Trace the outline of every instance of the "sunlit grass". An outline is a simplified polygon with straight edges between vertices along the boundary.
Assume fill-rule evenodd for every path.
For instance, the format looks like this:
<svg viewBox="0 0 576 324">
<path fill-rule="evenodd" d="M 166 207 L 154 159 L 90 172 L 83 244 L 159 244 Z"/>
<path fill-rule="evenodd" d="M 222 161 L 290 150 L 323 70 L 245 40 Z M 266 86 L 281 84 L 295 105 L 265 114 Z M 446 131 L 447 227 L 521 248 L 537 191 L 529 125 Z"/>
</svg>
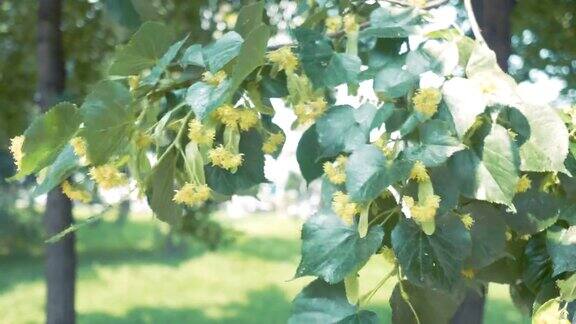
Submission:
<svg viewBox="0 0 576 324">
<path fill-rule="evenodd" d="M 80 323 L 285 323 L 290 311 L 290 302 L 300 289 L 309 282 L 309 278 L 292 280 L 299 256 L 299 221 L 270 216 L 230 221 L 230 225 L 244 233 L 232 244 L 214 252 L 208 251 L 194 243 L 189 243 L 186 252 L 176 255 L 167 253 L 162 247 L 163 236 L 156 223 L 148 218 L 139 217 L 121 226 L 108 221 L 86 227 L 79 232 L 78 247 L 80 254 L 77 306 Z M 43 302 L 44 290 L 41 258 L 22 258 L 16 259 L 0 260 L 0 323 L 43 323 Z M 528 323 L 512 306 L 505 286 L 492 286 L 486 316 L 486 323 Z M 382 258 L 374 258 L 361 273 L 361 287 L 365 292 L 375 285 L 389 269 Z M 390 309 L 387 300 L 395 283 L 392 279 L 373 299 L 371 305 L 388 322 Z"/>
</svg>

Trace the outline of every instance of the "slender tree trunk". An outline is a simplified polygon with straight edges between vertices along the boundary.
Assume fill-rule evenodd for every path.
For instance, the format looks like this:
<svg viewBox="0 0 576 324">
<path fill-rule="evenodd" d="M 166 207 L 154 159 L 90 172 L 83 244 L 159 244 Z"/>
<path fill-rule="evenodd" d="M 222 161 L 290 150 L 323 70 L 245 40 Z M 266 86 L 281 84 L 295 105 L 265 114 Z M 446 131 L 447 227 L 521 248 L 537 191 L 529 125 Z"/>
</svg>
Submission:
<svg viewBox="0 0 576 324">
<path fill-rule="evenodd" d="M 515 2 L 514 0 L 472 0 L 474 11 L 483 36 L 490 48 L 495 51 L 499 65 L 505 72 L 508 68 L 508 59 L 511 53 L 511 31 L 510 18 Z M 469 290 L 463 302 L 452 319 L 452 324 L 481 324 L 483 319 L 487 288 L 485 287 L 481 294 L 473 290 Z"/>
<path fill-rule="evenodd" d="M 65 81 L 64 57 L 61 27 L 62 7 L 62 0 L 39 0 L 37 52 L 38 58 L 38 84 L 37 95 L 40 106 L 43 111 L 48 110 L 50 106 L 57 102 L 64 90 Z M 75 324 L 75 310 L 74 306 L 75 294 L 75 275 L 76 262 L 74 234 L 70 234 L 58 242 L 46 246 L 46 254 L 45 271 L 47 291 L 46 302 L 46 324 Z M 62 193 L 60 188 L 54 188 L 48 195 L 44 217 L 44 225 L 47 236 L 51 236 L 63 230 L 72 224 L 72 202 Z"/>
</svg>

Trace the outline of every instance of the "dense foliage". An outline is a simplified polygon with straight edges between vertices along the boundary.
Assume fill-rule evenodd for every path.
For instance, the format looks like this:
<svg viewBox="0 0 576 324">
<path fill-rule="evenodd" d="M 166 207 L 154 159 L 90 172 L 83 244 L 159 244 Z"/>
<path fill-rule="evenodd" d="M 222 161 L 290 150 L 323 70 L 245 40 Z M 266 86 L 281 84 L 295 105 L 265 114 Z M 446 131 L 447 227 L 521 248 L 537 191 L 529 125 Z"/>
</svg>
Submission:
<svg viewBox="0 0 576 324">
<path fill-rule="evenodd" d="M 302 229 L 302 259 L 295 276 L 317 276 L 296 298 L 290 323 L 377 322 L 376 314 L 368 310 L 370 298 L 381 285 L 361 296 L 358 272 L 371 257 L 384 257 L 394 266 L 382 280 L 398 279 L 390 301 L 394 323 L 447 323 L 468 289 L 492 282 L 508 283 L 517 305 L 534 313 L 535 320 L 549 317 L 565 321 L 573 314 L 576 262 L 575 183 L 572 176 L 576 171 L 573 139 L 576 111 L 557 112 L 549 107 L 527 104 L 516 94 L 516 83 L 497 66 L 494 54 L 484 43 L 464 36 L 458 29 L 430 30 L 428 11 L 419 7 L 401 7 L 352 1 L 318 1 L 313 5 L 301 4 L 299 11 L 304 23 L 290 32 L 295 43 L 269 49 L 271 29 L 263 18 L 263 2 L 242 6 L 234 29 L 208 45 L 190 44 L 187 36 L 177 40 L 168 28 L 156 22 L 144 23 L 127 44 L 117 50 L 105 80 L 95 85 L 80 107 L 63 101 L 35 120 L 22 136 L 12 139 L 12 149 L 18 168 L 15 180 L 30 174 L 39 174 L 36 194 L 42 194 L 60 184 L 68 197 L 89 203 L 97 187 L 104 190 L 126 185 L 146 196 L 157 217 L 177 228 L 184 226 L 184 215 L 210 202 L 226 201 L 233 195 L 249 194 L 254 187 L 267 181 L 264 175 L 264 155 L 277 156 L 286 138 L 283 130 L 272 122 L 272 98 L 282 98 L 298 117 L 294 127 L 306 128 L 296 154 L 306 181 L 322 180 L 322 201 L 318 212 L 307 220 Z M 378 98 L 356 107 L 335 104 L 334 87 L 347 84 L 348 94 L 355 94 L 362 81 L 371 81 Z"/>
</svg>

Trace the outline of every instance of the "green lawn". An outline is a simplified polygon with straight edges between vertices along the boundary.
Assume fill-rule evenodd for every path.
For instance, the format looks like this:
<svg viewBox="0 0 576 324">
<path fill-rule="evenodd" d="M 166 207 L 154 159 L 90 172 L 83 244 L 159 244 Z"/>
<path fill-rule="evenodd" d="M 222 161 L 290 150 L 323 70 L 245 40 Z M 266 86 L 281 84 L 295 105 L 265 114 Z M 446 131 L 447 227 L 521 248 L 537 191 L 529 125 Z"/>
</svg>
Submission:
<svg viewBox="0 0 576 324">
<path fill-rule="evenodd" d="M 186 252 L 178 255 L 168 255 L 161 247 L 157 223 L 149 218 L 139 218 L 121 226 L 106 221 L 81 229 L 78 237 L 79 261 L 77 296 L 77 309 L 81 323 L 285 323 L 290 311 L 290 301 L 310 279 L 291 280 L 299 258 L 299 222 L 270 216 L 259 216 L 232 222 L 232 226 L 244 233 L 236 242 L 215 252 L 207 251 L 191 243 Z M 0 259 L 0 323 L 41 323 L 42 319 L 44 290 L 41 258 Z M 486 323 L 529 323 L 512 306 L 505 286 L 491 286 L 486 318 Z M 367 290 L 383 277 L 389 267 L 379 258 L 375 258 L 361 273 L 361 289 Z M 378 311 L 385 322 L 389 322 L 389 308 L 387 300 L 393 286 L 392 281 L 373 298 L 371 308 Z"/>
</svg>

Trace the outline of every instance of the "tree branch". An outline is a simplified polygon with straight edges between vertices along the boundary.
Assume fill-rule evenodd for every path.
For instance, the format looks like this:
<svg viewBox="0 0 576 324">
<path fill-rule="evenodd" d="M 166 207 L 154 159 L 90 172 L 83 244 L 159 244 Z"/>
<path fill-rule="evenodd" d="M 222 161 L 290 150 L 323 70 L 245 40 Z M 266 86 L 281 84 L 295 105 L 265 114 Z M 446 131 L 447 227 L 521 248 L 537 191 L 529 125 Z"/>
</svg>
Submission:
<svg viewBox="0 0 576 324">
<path fill-rule="evenodd" d="M 428 1 L 427 1 L 425 6 L 421 8 L 426 10 L 436 8 L 443 5 L 449 1 L 450 0 L 430 0 Z M 406 0 L 383 0 L 385 1 L 392 4 L 401 6 L 406 7 L 413 7 L 415 6 L 408 1 Z"/>
</svg>

